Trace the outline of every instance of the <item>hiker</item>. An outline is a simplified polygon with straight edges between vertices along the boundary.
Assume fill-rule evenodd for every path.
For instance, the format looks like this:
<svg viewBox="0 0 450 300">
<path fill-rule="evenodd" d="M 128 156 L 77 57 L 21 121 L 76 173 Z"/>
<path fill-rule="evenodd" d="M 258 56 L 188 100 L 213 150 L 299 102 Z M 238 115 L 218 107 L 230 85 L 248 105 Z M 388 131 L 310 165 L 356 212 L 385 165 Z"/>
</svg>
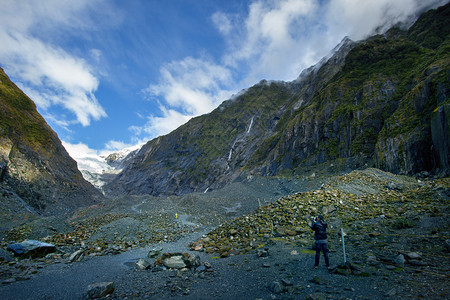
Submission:
<svg viewBox="0 0 450 300">
<path fill-rule="evenodd" d="M 314 234 L 315 242 L 315 248 L 316 252 L 315 259 L 315 269 L 318 269 L 319 262 L 320 256 L 320 252 L 322 249 L 325 260 L 325 264 L 328 269 L 329 267 L 329 262 L 327 246 L 327 234 L 326 230 L 327 228 L 327 224 L 324 220 L 323 216 L 322 215 L 318 215 L 317 217 L 313 219 L 311 226 L 311 229 L 315 231 L 315 236 Z"/>
</svg>

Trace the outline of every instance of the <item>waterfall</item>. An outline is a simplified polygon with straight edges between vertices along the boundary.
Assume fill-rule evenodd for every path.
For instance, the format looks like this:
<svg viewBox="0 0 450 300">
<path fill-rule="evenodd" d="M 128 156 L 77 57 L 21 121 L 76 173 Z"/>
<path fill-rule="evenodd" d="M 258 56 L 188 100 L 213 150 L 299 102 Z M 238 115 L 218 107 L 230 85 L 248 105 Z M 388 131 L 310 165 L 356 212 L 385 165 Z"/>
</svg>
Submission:
<svg viewBox="0 0 450 300">
<path fill-rule="evenodd" d="M 249 133 L 252 127 L 254 119 L 254 115 L 251 119 L 251 121 L 249 127 L 247 131 L 247 133 Z"/>
<path fill-rule="evenodd" d="M 204 191 L 205 195 L 209 189 L 209 187 L 205 189 L 207 190 Z"/>
<path fill-rule="evenodd" d="M 232 146 L 229 153 L 228 160 L 229 162 L 231 160 L 232 156 L 232 151 L 236 143 L 236 141 L 235 141 Z"/>
</svg>

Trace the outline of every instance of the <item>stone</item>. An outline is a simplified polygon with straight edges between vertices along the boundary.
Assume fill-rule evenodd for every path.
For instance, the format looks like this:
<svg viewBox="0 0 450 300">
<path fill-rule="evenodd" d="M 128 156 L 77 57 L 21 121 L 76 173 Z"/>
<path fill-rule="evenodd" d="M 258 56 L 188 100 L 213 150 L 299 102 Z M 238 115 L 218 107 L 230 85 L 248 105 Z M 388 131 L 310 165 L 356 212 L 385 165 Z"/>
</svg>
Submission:
<svg viewBox="0 0 450 300">
<path fill-rule="evenodd" d="M 0 261 L 4 261 L 9 262 L 13 260 L 13 258 L 8 251 L 5 250 L 0 248 Z"/>
<path fill-rule="evenodd" d="M 196 268 L 197 273 L 198 272 L 202 272 L 206 271 L 206 267 L 203 265 L 204 266 L 200 266 Z"/>
<path fill-rule="evenodd" d="M 422 261 L 414 259 L 412 259 L 408 261 L 409 264 L 413 266 L 427 266 L 425 265 L 427 264 Z"/>
<path fill-rule="evenodd" d="M 332 212 L 336 211 L 336 207 L 333 205 L 328 205 L 330 206 L 326 206 L 322 208 L 322 213 L 325 215 L 331 214 Z"/>
<path fill-rule="evenodd" d="M 189 268 L 193 267 L 194 268 L 200 266 L 201 262 L 200 261 L 200 257 L 197 255 L 193 256 L 188 253 L 164 253 L 162 256 L 161 262 L 165 267 L 175 269 Z"/>
<path fill-rule="evenodd" d="M 405 255 L 407 259 L 420 259 L 421 257 L 421 255 L 419 253 L 415 252 L 408 252 L 410 253 L 406 253 Z"/>
<path fill-rule="evenodd" d="M 276 294 L 279 294 L 283 292 L 284 291 L 284 287 L 283 284 L 277 281 L 275 281 L 270 284 L 269 289 L 270 291 Z"/>
<path fill-rule="evenodd" d="M 307 295 L 306 300 L 326 300 L 326 294 L 319 292 L 315 293 L 314 293 Z"/>
<path fill-rule="evenodd" d="M 394 262 L 395 264 L 400 266 L 404 266 L 405 260 L 405 259 L 403 255 L 404 254 L 400 254 L 395 258 Z"/>
<path fill-rule="evenodd" d="M 371 255 L 367 257 L 366 262 L 368 264 L 374 266 L 379 264 L 379 262 L 377 260 L 376 256 Z"/>
<path fill-rule="evenodd" d="M 282 279 L 281 282 L 282 282 L 284 286 L 293 286 L 293 281 L 286 279 Z"/>
<path fill-rule="evenodd" d="M 151 267 L 151 263 L 145 259 L 142 258 L 138 260 L 136 264 L 136 268 L 140 270 L 146 270 L 150 268 Z"/>
<path fill-rule="evenodd" d="M 115 288 L 114 286 L 114 282 L 100 282 L 89 285 L 84 295 L 84 299 L 92 299 L 104 297 L 110 294 L 112 294 Z"/>
<path fill-rule="evenodd" d="M 72 262 L 81 261 L 84 256 L 84 250 L 80 249 L 81 250 L 78 250 L 74 252 L 69 256 L 68 261 L 68 262 Z"/>
<path fill-rule="evenodd" d="M 448 252 L 450 252 L 450 239 L 447 239 L 445 242 L 444 247 L 445 245 L 445 250 Z"/>
<path fill-rule="evenodd" d="M 154 258 L 158 256 L 162 253 L 163 249 L 162 247 L 156 247 L 152 249 L 151 249 L 148 254 L 148 258 Z"/>
<path fill-rule="evenodd" d="M 165 267 L 173 269 L 181 269 L 186 267 L 187 265 L 182 255 L 174 255 L 163 259 L 162 262 Z"/>
<path fill-rule="evenodd" d="M 269 252 L 267 250 L 263 249 L 258 249 L 257 255 L 259 256 L 257 257 L 265 257 L 269 256 Z"/>
<path fill-rule="evenodd" d="M 8 284 L 16 282 L 16 279 L 14 278 L 10 278 L 8 279 L 4 280 L 3 279 L 2 284 Z"/>
<path fill-rule="evenodd" d="M 385 297 L 391 297 L 395 296 L 397 292 L 395 288 L 391 288 L 385 295 Z"/>
<path fill-rule="evenodd" d="M 16 256 L 27 257 L 37 258 L 38 257 L 43 257 L 48 254 L 56 251 L 56 247 L 52 244 L 47 243 L 35 240 L 26 240 L 21 243 L 9 244 L 7 247 L 8 250 L 13 252 Z"/>
</svg>

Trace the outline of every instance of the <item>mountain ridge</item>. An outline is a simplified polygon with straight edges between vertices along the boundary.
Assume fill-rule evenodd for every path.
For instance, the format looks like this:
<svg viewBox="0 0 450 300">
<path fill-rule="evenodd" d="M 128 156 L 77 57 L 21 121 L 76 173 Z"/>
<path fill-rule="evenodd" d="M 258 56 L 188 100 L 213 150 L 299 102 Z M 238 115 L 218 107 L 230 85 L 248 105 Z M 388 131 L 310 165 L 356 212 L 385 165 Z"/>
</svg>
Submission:
<svg viewBox="0 0 450 300">
<path fill-rule="evenodd" d="M 375 167 L 395 173 L 412 174 L 423 172 L 448 173 L 448 144 L 448 98 L 449 82 L 447 74 L 449 66 L 449 5 L 424 13 L 407 31 L 396 27 L 357 43 L 344 38 L 339 49 L 327 60 L 302 72 L 298 79 L 291 82 L 262 81 L 230 100 L 224 102 L 209 114 L 194 118 L 169 134 L 152 140 L 142 147 L 133 160 L 105 189 L 109 195 L 137 194 L 168 195 L 186 193 L 220 187 L 247 174 L 267 176 L 295 176 L 319 172 L 334 174 L 360 168 Z M 436 141 L 444 141 L 441 145 Z"/>
<path fill-rule="evenodd" d="M 0 213 L 4 218 L 12 218 L 19 214 L 29 214 L 34 215 L 45 214 L 64 214 L 80 206 L 96 204 L 103 199 L 102 195 L 89 183 L 83 179 L 75 161 L 70 157 L 56 134 L 37 111 L 35 103 L 19 89 L 0 67 L 0 198 L 3 204 Z"/>
</svg>

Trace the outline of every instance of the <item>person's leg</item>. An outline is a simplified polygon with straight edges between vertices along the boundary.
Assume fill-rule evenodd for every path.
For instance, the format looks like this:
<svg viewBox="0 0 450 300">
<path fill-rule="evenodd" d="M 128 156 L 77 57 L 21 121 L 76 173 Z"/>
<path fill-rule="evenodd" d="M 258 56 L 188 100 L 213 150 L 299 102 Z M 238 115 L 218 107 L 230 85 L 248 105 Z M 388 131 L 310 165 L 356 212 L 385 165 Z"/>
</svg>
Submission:
<svg viewBox="0 0 450 300">
<path fill-rule="evenodd" d="M 320 250 L 321 248 L 319 243 L 315 243 L 315 248 L 316 252 L 315 259 L 315 268 L 317 268 L 319 264 L 320 254 Z"/>
<path fill-rule="evenodd" d="M 327 269 L 330 265 L 329 264 L 329 259 L 328 255 L 327 244 L 322 244 L 322 249 L 325 261 L 325 262 Z"/>
</svg>

